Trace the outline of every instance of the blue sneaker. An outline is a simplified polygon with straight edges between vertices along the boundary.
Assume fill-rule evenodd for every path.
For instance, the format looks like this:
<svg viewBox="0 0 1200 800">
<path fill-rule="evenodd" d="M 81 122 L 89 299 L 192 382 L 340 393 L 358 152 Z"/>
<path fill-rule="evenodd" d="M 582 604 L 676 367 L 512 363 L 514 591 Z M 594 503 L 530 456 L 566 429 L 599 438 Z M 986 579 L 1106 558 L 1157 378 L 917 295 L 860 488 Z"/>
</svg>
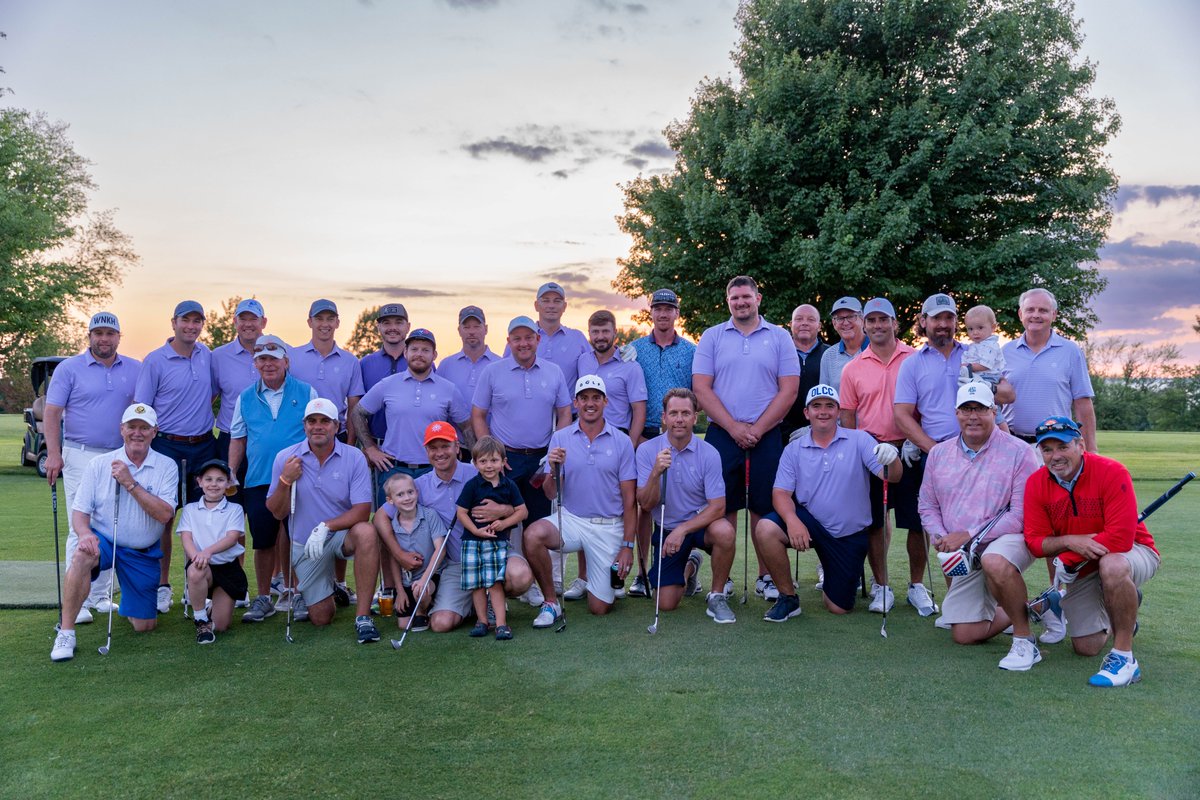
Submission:
<svg viewBox="0 0 1200 800">
<path fill-rule="evenodd" d="M 1110 651 L 1106 656 L 1099 672 L 1092 676 L 1088 682 L 1091 686 L 1104 688 L 1126 686 L 1141 680 L 1139 664 L 1134 658 L 1122 656 Z"/>
</svg>

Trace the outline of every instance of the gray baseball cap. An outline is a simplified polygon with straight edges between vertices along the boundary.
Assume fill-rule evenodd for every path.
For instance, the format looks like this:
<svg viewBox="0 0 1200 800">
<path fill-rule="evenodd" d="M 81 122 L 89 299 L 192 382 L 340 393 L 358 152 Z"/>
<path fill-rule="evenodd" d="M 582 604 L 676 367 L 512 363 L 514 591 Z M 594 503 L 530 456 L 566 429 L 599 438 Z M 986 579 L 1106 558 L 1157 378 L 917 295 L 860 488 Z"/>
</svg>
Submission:
<svg viewBox="0 0 1200 800">
<path fill-rule="evenodd" d="M 837 300 L 834 304 L 830 312 L 831 317 L 841 310 L 849 310 L 857 314 L 862 314 L 863 308 L 860 302 L 856 297 L 846 296 Z"/>
</svg>

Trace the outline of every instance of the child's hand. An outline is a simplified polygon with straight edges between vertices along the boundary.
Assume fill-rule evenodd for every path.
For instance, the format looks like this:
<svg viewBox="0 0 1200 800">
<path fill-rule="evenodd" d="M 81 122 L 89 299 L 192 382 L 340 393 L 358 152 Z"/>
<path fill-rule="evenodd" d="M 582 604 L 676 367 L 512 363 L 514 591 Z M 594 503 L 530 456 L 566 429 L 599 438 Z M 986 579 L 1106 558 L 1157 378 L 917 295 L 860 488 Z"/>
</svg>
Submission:
<svg viewBox="0 0 1200 800">
<path fill-rule="evenodd" d="M 478 533 L 477 535 L 483 538 L 493 539 L 497 537 L 494 529 L 496 523 L 492 522 L 485 526 L 477 529 Z"/>
<path fill-rule="evenodd" d="M 195 554 L 192 560 L 192 564 L 198 569 L 206 569 L 209 565 L 210 557 L 206 550 L 201 550 Z"/>
<path fill-rule="evenodd" d="M 394 603 L 394 608 L 398 616 L 408 616 L 402 612 L 406 611 L 409 605 L 409 600 L 406 592 L 402 586 L 396 591 L 396 595 Z"/>
</svg>

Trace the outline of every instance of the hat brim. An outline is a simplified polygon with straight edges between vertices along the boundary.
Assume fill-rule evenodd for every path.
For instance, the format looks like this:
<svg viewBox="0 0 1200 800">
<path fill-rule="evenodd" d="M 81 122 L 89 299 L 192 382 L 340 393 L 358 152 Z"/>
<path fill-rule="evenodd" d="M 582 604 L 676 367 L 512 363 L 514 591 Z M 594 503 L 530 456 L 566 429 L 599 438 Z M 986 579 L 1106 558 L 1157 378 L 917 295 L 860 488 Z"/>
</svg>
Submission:
<svg viewBox="0 0 1200 800">
<path fill-rule="evenodd" d="M 1083 438 L 1080 432 L 1063 431 L 1061 432 L 1055 431 L 1045 433 L 1036 437 L 1036 443 L 1039 444 L 1046 440 L 1053 439 L 1065 442 L 1070 442 Z"/>
</svg>

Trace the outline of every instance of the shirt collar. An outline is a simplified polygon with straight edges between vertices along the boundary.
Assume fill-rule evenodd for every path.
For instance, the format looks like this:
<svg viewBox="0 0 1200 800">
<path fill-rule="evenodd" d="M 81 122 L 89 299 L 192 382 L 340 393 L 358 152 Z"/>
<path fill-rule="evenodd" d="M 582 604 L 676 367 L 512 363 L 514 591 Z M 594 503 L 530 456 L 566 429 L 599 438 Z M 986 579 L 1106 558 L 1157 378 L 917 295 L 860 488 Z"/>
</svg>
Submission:
<svg viewBox="0 0 1200 800">
<path fill-rule="evenodd" d="M 1079 469 L 1069 481 L 1064 481 L 1060 479 L 1052 472 L 1050 472 L 1051 477 L 1062 487 L 1069 492 L 1073 490 L 1083 471 L 1086 463 L 1086 453 L 1084 457 L 1081 461 Z"/>
</svg>

